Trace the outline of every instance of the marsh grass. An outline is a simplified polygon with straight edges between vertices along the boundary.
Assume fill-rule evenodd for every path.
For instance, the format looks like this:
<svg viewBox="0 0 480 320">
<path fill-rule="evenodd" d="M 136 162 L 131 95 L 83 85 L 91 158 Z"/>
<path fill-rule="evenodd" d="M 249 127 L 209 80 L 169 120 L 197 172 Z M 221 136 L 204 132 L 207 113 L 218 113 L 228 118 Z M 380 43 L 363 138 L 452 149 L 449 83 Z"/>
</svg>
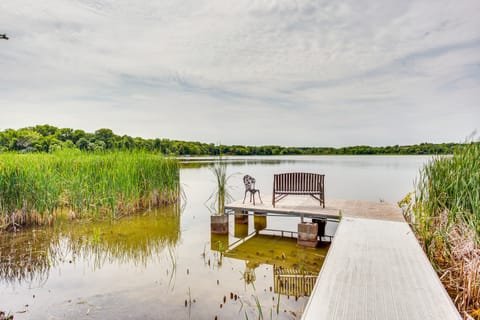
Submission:
<svg viewBox="0 0 480 320">
<path fill-rule="evenodd" d="M 420 178 L 417 183 L 414 202 L 409 195 L 399 203 L 404 206 L 406 216 L 443 283 L 458 309 L 466 320 L 469 316 L 480 320 L 480 169 L 480 143 L 473 142 L 457 149 L 452 157 L 436 157 L 426 164 L 420 173 Z"/>
<path fill-rule="evenodd" d="M 22 154 L 8 153 L 0 154 L 0 228 L 14 227 L 30 224 L 45 224 L 62 214 L 74 218 L 80 217 L 97 218 L 110 217 L 114 219 L 141 210 L 149 209 L 176 202 L 179 195 L 179 169 L 177 160 L 143 152 L 119 152 L 95 154 L 72 151 L 65 151 L 52 154 Z"/>
</svg>

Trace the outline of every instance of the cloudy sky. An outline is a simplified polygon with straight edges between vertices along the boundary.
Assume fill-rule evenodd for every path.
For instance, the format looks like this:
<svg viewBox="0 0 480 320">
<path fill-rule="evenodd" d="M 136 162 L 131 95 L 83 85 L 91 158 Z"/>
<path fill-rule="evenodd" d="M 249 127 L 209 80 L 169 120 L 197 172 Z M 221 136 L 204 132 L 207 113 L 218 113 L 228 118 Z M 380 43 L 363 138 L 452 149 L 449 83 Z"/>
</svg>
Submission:
<svg viewBox="0 0 480 320">
<path fill-rule="evenodd" d="M 83 129 L 90 132 L 107 126 L 117 133 L 148 138 L 156 137 L 228 144 L 303 146 L 325 146 L 413 144 L 424 142 L 461 142 L 480 126 L 480 1 L 476 0 L 363 0 L 329 1 L 311 0 L 174 0 L 1 0 L 0 5 L 0 34 L 6 33 L 10 40 L 0 40 L 0 130 L 43 124 Z"/>
</svg>

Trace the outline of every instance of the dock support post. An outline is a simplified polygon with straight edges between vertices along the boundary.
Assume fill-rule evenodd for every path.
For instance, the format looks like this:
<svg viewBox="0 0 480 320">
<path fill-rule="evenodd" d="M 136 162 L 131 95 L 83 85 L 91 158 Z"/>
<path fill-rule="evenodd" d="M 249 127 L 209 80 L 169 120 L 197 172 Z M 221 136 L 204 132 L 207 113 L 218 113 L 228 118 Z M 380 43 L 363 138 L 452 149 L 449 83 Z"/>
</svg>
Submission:
<svg viewBox="0 0 480 320">
<path fill-rule="evenodd" d="M 235 224 L 247 224 L 248 226 L 248 211 L 242 210 L 235 210 L 234 213 L 235 220 Z"/>
<path fill-rule="evenodd" d="M 316 247 L 318 243 L 317 234 L 318 236 L 318 224 L 316 223 L 304 222 L 298 224 L 298 233 L 297 244 L 301 246 L 314 247 Z"/>
<path fill-rule="evenodd" d="M 218 214 L 214 215 L 211 215 L 211 233 L 216 234 L 220 234 L 224 235 L 228 234 L 228 230 L 229 218 L 228 214 Z"/>
<path fill-rule="evenodd" d="M 312 222 L 318 224 L 318 236 L 320 241 L 322 241 L 322 237 L 326 236 L 325 235 L 325 231 L 327 220 L 328 219 L 322 218 L 320 219 L 312 219 Z"/>
</svg>

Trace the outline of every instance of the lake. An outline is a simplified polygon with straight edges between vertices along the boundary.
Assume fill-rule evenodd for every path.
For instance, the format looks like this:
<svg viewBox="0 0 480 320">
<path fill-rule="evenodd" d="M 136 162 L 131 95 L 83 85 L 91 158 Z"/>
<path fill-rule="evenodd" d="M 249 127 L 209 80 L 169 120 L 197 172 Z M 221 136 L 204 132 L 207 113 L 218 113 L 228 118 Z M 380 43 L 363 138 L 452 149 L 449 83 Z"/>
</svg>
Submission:
<svg viewBox="0 0 480 320">
<path fill-rule="evenodd" d="M 297 247 L 295 239 L 258 235 L 231 251 L 227 250 L 230 245 L 239 239 L 234 232 L 232 217 L 229 237 L 210 235 L 210 213 L 208 199 L 215 190 L 214 176 L 209 168 L 210 158 L 184 158 L 180 175 L 183 192 L 182 199 L 178 205 L 136 215 L 112 222 L 60 222 L 53 226 L 0 235 L 0 310 L 12 313 L 18 319 L 257 319 L 261 313 L 265 318 L 280 319 L 298 319 L 308 300 L 308 292 L 299 292 L 297 286 L 279 282 L 280 274 L 287 272 L 300 272 L 304 278 L 319 272 L 329 245 L 314 249 Z M 223 157 L 228 165 L 230 191 L 234 199 L 242 199 L 244 194 L 242 175 L 249 174 L 257 179 L 256 187 L 265 195 L 272 194 L 273 173 L 300 171 L 325 174 L 325 191 L 326 203 L 330 199 L 358 199 L 376 201 L 397 202 L 414 189 L 414 181 L 420 168 L 431 157 L 423 156 L 284 156 L 280 157 Z M 267 217 L 268 228 L 295 231 L 299 219 L 291 217 Z M 327 234 L 335 234 L 335 223 L 327 225 Z M 242 234 L 250 234 L 255 231 L 252 223 Z"/>
</svg>

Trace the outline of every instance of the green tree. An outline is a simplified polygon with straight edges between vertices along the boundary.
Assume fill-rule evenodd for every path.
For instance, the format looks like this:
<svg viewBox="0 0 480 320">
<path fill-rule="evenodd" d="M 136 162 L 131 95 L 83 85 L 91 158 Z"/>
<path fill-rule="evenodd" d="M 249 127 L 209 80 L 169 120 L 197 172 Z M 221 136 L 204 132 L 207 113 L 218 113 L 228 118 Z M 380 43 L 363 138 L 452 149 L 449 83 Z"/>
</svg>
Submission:
<svg viewBox="0 0 480 320">
<path fill-rule="evenodd" d="M 72 140 L 75 144 L 82 138 L 86 138 L 86 134 L 85 131 L 76 129 L 78 130 L 74 130 L 72 134 Z"/>
<path fill-rule="evenodd" d="M 17 132 L 17 136 L 14 142 L 13 149 L 15 150 L 22 151 L 26 152 L 37 151 L 36 147 L 42 137 L 43 136 L 39 133 L 35 131 L 25 128 L 26 129 L 21 129 Z"/>
<path fill-rule="evenodd" d="M 34 127 L 33 126 L 33 130 L 39 133 L 43 136 L 45 137 L 49 136 L 53 136 L 57 134 L 58 129 L 57 127 L 46 124 L 42 125 L 38 125 Z"/>
<path fill-rule="evenodd" d="M 115 136 L 112 130 L 111 129 L 101 128 L 103 129 L 96 130 L 95 133 L 95 139 L 97 146 L 99 141 L 103 142 L 105 146 L 104 149 L 112 149 L 114 145 L 115 140 Z"/>
<path fill-rule="evenodd" d="M 58 130 L 56 135 L 59 140 L 64 142 L 69 140 L 73 140 L 73 129 L 69 128 L 62 128 Z"/>
<path fill-rule="evenodd" d="M 88 150 L 89 148 L 89 142 L 86 138 L 82 137 L 76 143 L 77 148 L 83 151 Z"/>
</svg>

